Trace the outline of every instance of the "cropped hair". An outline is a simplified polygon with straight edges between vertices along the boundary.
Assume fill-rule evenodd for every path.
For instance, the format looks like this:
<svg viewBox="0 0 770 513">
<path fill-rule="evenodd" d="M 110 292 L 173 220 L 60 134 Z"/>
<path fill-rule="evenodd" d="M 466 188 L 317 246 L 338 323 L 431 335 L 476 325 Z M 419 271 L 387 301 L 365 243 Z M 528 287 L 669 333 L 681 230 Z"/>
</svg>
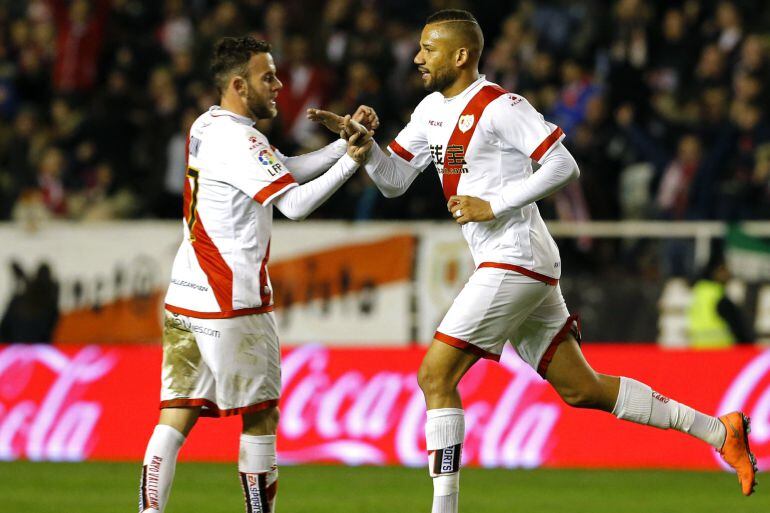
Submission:
<svg viewBox="0 0 770 513">
<path fill-rule="evenodd" d="M 257 39 L 251 36 L 238 37 L 240 38 L 226 37 L 221 39 L 216 43 L 210 65 L 210 69 L 214 82 L 221 94 L 227 87 L 227 82 L 233 74 L 246 75 L 248 62 L 253 54 L 271 52 L 271 46 L 267 41 Z"/>
</svg>

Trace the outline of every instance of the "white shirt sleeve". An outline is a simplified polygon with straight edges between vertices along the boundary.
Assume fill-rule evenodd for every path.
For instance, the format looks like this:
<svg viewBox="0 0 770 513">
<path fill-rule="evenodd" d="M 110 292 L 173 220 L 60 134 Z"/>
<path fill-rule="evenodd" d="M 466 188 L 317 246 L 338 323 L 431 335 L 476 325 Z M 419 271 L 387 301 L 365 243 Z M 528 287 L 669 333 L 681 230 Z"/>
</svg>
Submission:
<svg viewBox="0 0 770 513">
<path fill-rule="evenodd" d="M 313 180 L 287 191 L 275 199 L 275 206 L 285 215 L 294 221 L 302 220 L 327 200 L 348 179 L 354 174 L 359 165 L 348 154 L 344 154 L 326 173 Z"/>
<path fill-rule="evenodd" d="M 493 102 L 485 112 L 490 112 L 490 121 L 492 130 L 500 139 L 503 144 L 513 148 L 539 163 L 543 164 L 543 159 L 565 136 L 564 132 L 557 126 L 545 120 L 541 114 L 524 98 L 513 93 L 503 95 Z"/>
<path fill-rule="evenodd" d="M 367 173 L 386 199 L 387 198 L 393 198 L 404 194 L 414 180 L 419 174 L 421 170 L 411 166 L 410 164 L 400 157 L 393 155 L 386 155 L 378 145 L 374 144 L 364 167 Z"/>
<path fill-rule="evenodd" d="M 289 189 L 298 185 L 293 176 L 275 154 L 264 136 L 252 128 L 245 130 L 237 129 L 225 131 L 217 142 L 222 152 L 222 166 L 217 166 L 220 171 L 210 178 L 228 183 L 237 188 L 261 204 L 267 206 L 277 197 Z"/>
<path fill-rule="evenodd" d="M 303 184 L 319 176 L 329 169 L 345 154 L 347 147 L 347 142 L 339 138 L 338 140 L 318 150 L 305 154 L 297 156 L 286 156 L 277 149 L 273 147 L 273 151 L 289 170 L 294 178 L 298 183 Z"/>
<path fill-rule="evenodd" d="M 560 143 L 555 143 L 542 158 L 542 165 L 539 170 L 535 172 L 526 179 L 503 188 L 498 196 L 489 201 L 495 217 L 499 218 L 511 212 L 552 194 L 579 177 L 579 170 L 576 162 L 568 150 Z"/>
<path fill-rule="evenodd" d="M 375 143 L 364 167 L 375 184 L 385 197 L 390 198 L 399 196 L 405 192 L 420 172 L 431 163 L 432 159 L 425 126 L 421 113 L 422 102 L 414 111 L 409 122 L 388 146 L 390 154 L 386 155 Z"/>
</svg>

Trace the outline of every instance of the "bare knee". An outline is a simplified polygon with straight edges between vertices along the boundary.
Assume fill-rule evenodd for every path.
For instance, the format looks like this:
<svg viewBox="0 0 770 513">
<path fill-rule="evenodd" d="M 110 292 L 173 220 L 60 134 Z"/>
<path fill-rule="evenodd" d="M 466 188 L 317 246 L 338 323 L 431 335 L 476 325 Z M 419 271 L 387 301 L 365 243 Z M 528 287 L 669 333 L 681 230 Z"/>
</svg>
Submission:
<svg viewBox="0 0 770 513">
<path fill-rule="evenodd" d="M 242 417 L 243 428 L 242 433 L 250 435 L 271 435 L 276 433 L 280 415 L 278 407 L 272 407 L 256 412 L 243 414 Z"/>
<path fill-rule="evenodd" d="M 595 389 L 591 386 L 583 386 L 579 387 L 573 387 L 561 390 L 557 390 L 563 401 L 570 406 L 578 408 L 596 408 L 600 401 L 599 395 Z"/>
<path fill-rule="evenodd" d="M 578 408 L 582 408 L 599 409 L 609 411 L 612 409 L 617 395 L 615 382 L 616 378 L 600 374 L 596 374 L 593 379 L 587 380 L 567 386 L 563 386 L 556 389 L 559 394 L 566 404 Z"/>
<path fill-rule="evenodd" d="M 442 397 L 454 393 L 456 390 L 457 383 L 453 382 L 445 373 L 439 371 L 435 367 L 424 361 L 419 369 L 417 378 L 418 384 L 425 397 Z"/>
<path fill-rule="evenodd" d="M 201 407 L 170 407 L 161 409 L 160 415 L 158 423 L 170 426 L 174 428 L 185 436 L 188 436 L 200 415 Z"/>
</svg>

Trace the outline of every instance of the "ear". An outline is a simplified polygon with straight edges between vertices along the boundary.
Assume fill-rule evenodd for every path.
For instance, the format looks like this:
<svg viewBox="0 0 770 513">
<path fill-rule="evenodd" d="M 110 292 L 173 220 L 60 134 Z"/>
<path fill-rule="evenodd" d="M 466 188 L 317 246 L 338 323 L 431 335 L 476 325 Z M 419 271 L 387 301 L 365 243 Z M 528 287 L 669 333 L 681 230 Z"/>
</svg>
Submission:
<svg viewBox="0 0 770 513">
<path fill-rule="evenodd" d="M 465 48 L 460 48 L 456 51 L 455 62 L 455 67 L 462 67 L 468 62 L 469 58 L 469 51 Z"/>
<path fill-rule="evenodd" d="M 246 80 L 242 77 L 236 74 L 231 80 L 231 84 L 236 93 L 240 96 L 245 96 L 247 93 L 247 87 Z"/>
</svg>

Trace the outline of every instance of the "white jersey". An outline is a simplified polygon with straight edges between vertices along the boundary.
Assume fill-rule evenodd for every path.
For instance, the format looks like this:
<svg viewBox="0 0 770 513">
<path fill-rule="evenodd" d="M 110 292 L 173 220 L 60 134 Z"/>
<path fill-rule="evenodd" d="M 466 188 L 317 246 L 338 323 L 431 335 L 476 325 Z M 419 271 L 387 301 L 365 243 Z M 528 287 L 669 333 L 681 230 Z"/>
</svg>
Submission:
<svg viewBox="0 0 770 513">
<path fill-rule="evenodd" d="M 523 97 L 509 93 L 482 76 L 459 95 L 446 99 L 439 91 L 429 95 L 416 107 L 408 124 L 389 146 L 390 151 L 420 171 L 432 161 L 437 169 L 446 199 L 455 194 L 474 196 L 488 201 L 497 196 L 503 187 L 510 187 L 527 179 L 533 172 L 531 160 L 541 162 L 544 156 L 565 137 L 562 130 L 544 119 Z M 511 269 L 544 282 L 555 284 L 561 273 L 559 252 L 541 217 L 536 204 L 532 203 L 499 219 L 484 223 L 470 222 L 461 227 L 477 267 L 499 267 Z"/>
<path fill-rule="evenodd" d="M 223 318 L 266 312 L 273 309 L 273 295 L 267 267 L 269 257 L 272 220 L 272 200 L 298 184 L 272 150 L 265 136 L 254 128 L 252 120 L 214 106 L 196 120 L 191 128 L 188 146 L 188 168 L 184 191 L 183 224 L 184 236 L 173 265 L 171 281 L 166 297 L 166 310 L 198 318 Z"/>
</svg>

